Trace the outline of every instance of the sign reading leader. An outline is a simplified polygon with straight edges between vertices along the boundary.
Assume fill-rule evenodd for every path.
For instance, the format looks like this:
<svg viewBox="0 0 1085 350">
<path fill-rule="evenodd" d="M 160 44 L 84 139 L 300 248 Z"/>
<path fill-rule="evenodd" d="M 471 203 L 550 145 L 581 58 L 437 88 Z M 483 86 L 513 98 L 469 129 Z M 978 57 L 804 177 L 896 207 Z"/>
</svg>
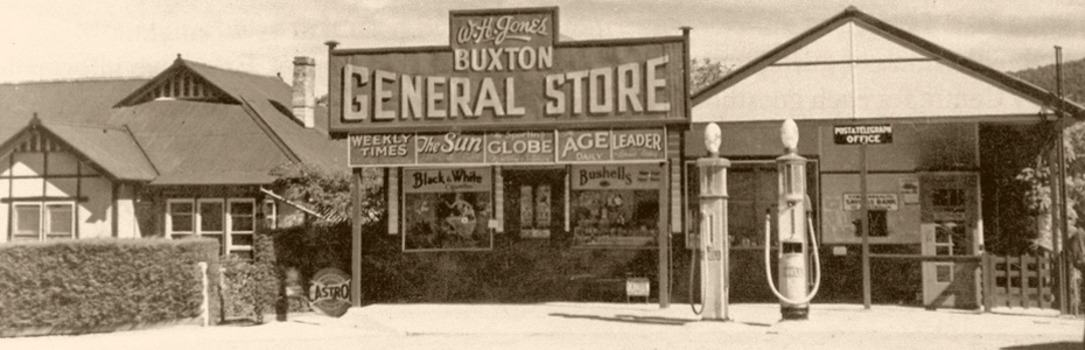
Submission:
<svg viewBox="0 0 1085 350">
<path fill-rule="evenodd" d="M 888 124 L 882 125 L 856 125 L 834 126 L 834 143 L 840 145 L 878 144 L 888 144 L 892 143 L 892 126 Z"/>
</svg>

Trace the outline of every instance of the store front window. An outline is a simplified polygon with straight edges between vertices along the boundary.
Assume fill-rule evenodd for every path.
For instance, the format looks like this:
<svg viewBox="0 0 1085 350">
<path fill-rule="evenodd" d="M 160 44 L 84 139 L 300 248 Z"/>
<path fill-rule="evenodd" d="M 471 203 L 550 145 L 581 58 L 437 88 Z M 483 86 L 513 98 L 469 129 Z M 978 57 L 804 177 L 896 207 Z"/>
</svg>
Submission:
<svg viewBox="0 0 1085 350">
<path fill-rule="evenodd" d="M 658 230 L 660 189 L 663 185 L 663 168 L 655 164 L 650 165 L 602 165 L 576 166 L 572 168 L 571 214 L 575 245 L 580 246 L 644 246 L 654 244 Z"/>
<path fill-rule="evenodd" d="M 493 244 L 492 233 L 490 221 L 492 217 L 492 169 L 485 167 L 473 168 L 409 169 L 404 170 L 403 188 L 404 220 L 403 250 L 410 251 L 453 250 L 482 250 L 491 249 Z"/>
</svg>

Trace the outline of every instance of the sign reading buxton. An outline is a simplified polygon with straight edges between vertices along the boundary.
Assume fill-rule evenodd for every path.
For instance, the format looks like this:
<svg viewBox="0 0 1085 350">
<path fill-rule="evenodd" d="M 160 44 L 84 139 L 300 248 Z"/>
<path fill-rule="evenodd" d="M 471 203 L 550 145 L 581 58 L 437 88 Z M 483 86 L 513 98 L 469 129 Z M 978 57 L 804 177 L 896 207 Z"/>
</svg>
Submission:
<svg viewBox="0 0 1085 350">
<path fill-rule="evenodd" d="M 554 153 L 562 139 L 552 139 L 544 135 L 567 129 L 597 129 L 632 141 L 614 126 L 632 129 L 661 129 L 670 125 L 686 126 L 684 63 L 688 44 L 686 36 L 560 42 L 557 7 L 485 10 L 451 11 L 448 46 L 358 49 L 331 49 L 329 61 L 329 130 L 338 135 L 373 135 L 351 143 L 351 165 L 360 166 L 378 158 L 393 156 L 405 161 L 425 161 L 435 154 L 433 148 L 410 149 L 412 144 L 436 146 L 451 131 L 468 138 L 461 140 L 465 146 L 478 147 L 480 152 L 499 155 L 489 163 L 531 159 L 532 163 Z M 459 154 L 460 159 L 444 161 L 459 163 L 476 161 L 479 155 Z M 488 149 L 487 140 L 497 141 L 508 148 Z M 541 132 L 545 134 L 515 134 L 519 132 Z M 491 133 L 492 137 L 479 137 L 480 133 Z M 526 148 L 513 148 L 517 143 Z"/>
</svg>

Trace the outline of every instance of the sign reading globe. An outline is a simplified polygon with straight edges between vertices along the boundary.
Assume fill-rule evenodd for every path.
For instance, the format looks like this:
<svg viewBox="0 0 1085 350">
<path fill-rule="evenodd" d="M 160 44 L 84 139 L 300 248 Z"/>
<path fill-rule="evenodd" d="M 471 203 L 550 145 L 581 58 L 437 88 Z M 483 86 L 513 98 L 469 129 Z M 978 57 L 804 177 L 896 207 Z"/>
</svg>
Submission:
<svg viewBox="0 0 1085 350">
<path fill-rule="evenodd" d="M 709 123 L 706 127 L 704 134 L 704 138 L 705 146 L 710 154 L 710 155 L 715 156 L 719 154 L 719 148 L 721 144 L 721 130 L 717 123 Z"/>
</svg>

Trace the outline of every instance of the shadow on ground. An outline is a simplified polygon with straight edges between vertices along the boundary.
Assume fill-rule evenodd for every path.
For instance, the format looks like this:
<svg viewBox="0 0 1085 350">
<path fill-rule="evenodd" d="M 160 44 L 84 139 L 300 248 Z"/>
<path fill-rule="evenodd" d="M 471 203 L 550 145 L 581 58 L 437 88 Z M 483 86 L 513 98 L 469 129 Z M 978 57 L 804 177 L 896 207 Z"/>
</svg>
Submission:
<svg viewBox="0 0 1085 350">
<path fill-rule="evenodd" d="M 642 324 L 680 326 L 694 322 L 700 322 L 700 320 L 676 318 L 672 318 L 649 316 L 623 315 L 616 315 L 612 317 L 607 317 L 596 315 L 584 315 L 561 313 L 550 313 L 549 316 L 577 319 L 585 319 L 605 321 Z M 771 324 L 744 322 L 737 322 L 746 325 L 764 327 L 771 327 Z"/>
<path fill-rule="evenodd" d="M 562 313 L 550 313 L 549 316 L 579 319 L 587 319 L 605 321 L 644 324 L 664 325 L 681 326 L 689 322 L 693 322 L 696 320 L 671 318 L 648 316 L 622 315 L 616 315 L 613 317 L 607 317 L 596 315 L 582 315 Z"/>
<path fill-rule="evenodd" d="M 1065 350 L 1073 349 L 1075 350 L 1083 348 L 1083 344 L 1078 342 L 1054 342 L 1052 343 L 1046 343 L 1023 345 L 1001 348 L 1005 350 Z"/>
</svg>

